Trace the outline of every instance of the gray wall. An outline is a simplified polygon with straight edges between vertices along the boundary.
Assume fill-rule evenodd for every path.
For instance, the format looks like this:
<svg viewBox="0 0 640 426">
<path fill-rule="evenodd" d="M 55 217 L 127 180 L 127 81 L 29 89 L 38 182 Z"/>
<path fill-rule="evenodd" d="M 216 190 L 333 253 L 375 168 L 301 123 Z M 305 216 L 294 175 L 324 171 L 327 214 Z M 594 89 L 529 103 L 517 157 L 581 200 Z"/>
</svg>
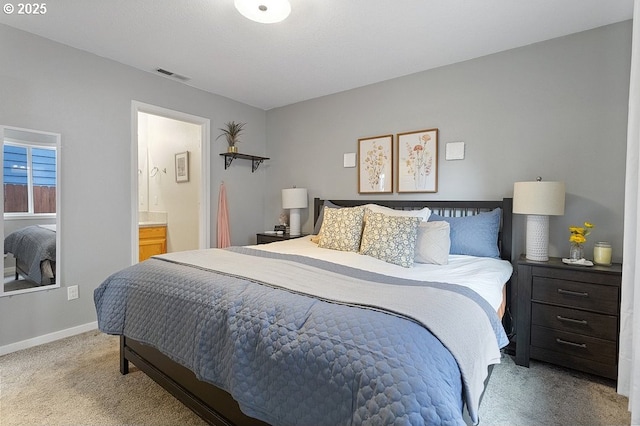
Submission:
<svg viewBox="0 0 640 426">
<path fill-rule="evenodd" d="M 589 220 L 597 225 L 586 246 L 587 253 L 592 253 L 593 241 L 608 240 L 613 244 L 615 260 L 621 261 L 623 226 L 623 198 L 632 24 L 628 21 L 348 91 L 267 111 L 267 152 L 273 159 L 269 165 L 265 227 L 274 224 L 281 210 L 279 189 L 294 185 L 309 188 L 310 197 L 357 198 L 357 168 L 343 168 L 343 152 L 356 152 L 358 138 L 432 128 L 439 128 L 439 186 L 436 194 L 384 194 L 365 198 L 466 199 L 497 199 L 513 196 L 513 182 L 534 180 L 536 176 L 566 182 L 566 215 L 550 219 L 550 255 L 568 256 L 568 226 Z M 444 161 L 445 143 L 463 140 L 466 144 L 466 158 L 459 161 Z M 524 217 L 517 215 L 515 255 L 524 251 Z M 312 232 L 311 209 L 303 219 L 303 231 Z"/>
<path fill-rule="evenodd" d="M 235 161 L 226 172 L 219 153 L 226 150 L 225 141 L 215 139 L 225 121 L 234 120 L 248 122 L 241 150 L 258 155 L 265 155 L 265 112 L 261 110 L 157 76 L 5 26 L 0 24 L 0 100 L 0 124 L 60 133 L 62 137 L 61 163 L 62 207 L 61 288 L 47 291 L 0 298 L 0 346 L 96 321 L 92 292 L 108 275 L 130 264 L 130 228 L 132 207 L 131 202 L 131 104 L 134 100 L 211 119 L 211 198 L 212 202 L 211 237 L 215 245 L 218 188 L 222 179 L 226 182 L 231 222 L 232 242 L 237 245 L 255 242 L 255 233 L 262 230 L 264 208 L 265 170 L 251 173 L 250 162 Z M 67 301 L 65 285 L 79 285 L 80 299 Z"/>
<path fill-rule="evenodd" d="M 280 189 L 294 185 L 309 188 L 310 197 L 357 198 L 357 169 L 342 167 L 343 153 L 357 151 L 357 138 L 437 127 L 440 131 L 439 187 L 438 194 L 386 194 L 380 198 L 459 199 L 491 199 L 512 196 L 513 182 L 543 176 L 545 180 L 564 180 L 567 186 L 566 216 L 551 219 L 551 255 L 567 255 L 568 225 L 590 219 L 597 227 L 587 247 L 589 251 L 595 240 L 611 240 L 617 260 L 621 260 L 623 195 L 631 36 L 631 22 L 625 22 L 269 111 L 263 111 L 156 76 L 4 26 L 0 24 L 0 124 L 60 133 L 62 137 L 62 289 L 0 298 L 0 346 L 95 321 L 92 292 L 106 276 L 130 263 L 131 177 L 131 100 L 143 102 L 211 119 L 211 183 L 212 243 L 216 233 L 215 219 L 219 183 L 224 180 L 227 186 L 233 244 L 254 243 L 255 233 L 273 227 L 281 211 Z M 230 119 L 249 123 L 240 151 L 272 158 L 252 174 L 250 162 L 236 160 L 226 172 L 219 154 L 225 149 L 223 140 L 215 141 L 218 127 Z M 444 145 L 451 140 L 466 142 L 466 158 L 461 161 L 444 161 Z M 524 250 L 524 218 L 518 216 L 516 252 Z M 80 285 L 80 299 L 67 302 L 65 285 Z M 309 209 L 303 216 L 303 231 L 312 231 Z"/>
</svg>

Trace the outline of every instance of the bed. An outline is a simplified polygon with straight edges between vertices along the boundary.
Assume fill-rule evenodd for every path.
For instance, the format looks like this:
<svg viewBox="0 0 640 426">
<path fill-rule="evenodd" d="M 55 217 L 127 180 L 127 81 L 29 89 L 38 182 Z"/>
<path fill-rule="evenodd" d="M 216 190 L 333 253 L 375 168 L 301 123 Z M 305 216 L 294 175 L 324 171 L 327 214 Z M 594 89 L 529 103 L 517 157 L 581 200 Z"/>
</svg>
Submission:
<svg viewBox="0 0 640 426">
<path fill-rule="evenodd" d="M 500 349 L 509 342 L 499 318 L 510 328 L 508 282 L 511 275 L 511 200 L 458 202 L 429 201 L 314 200 L 314 219 L 324 222 L 321 242 L 317 244 L 308 237 L 270 245 L 203 250 L 162 255 L 115 273 L 96 289 L 94 296 L 101 331 L 120 336 L 120 372 L 127 375 L 131 361 L 210 424 L 443 424 L 478 423 L 478 405 L 492 365 L 500 361 Z M 428 205 L 433 224 L 448 223 L 453 233 L 455 218 L 499 216 L 494 239 L 498 258 L 464 255 L 448 255 L 446 265 L 424 264 L 408 267 L 381 259 L 385 254 L 361 254 L 319 247 L 332 241 L 327 230 L 337 215 L 348 216 L 360 210 L 354 206 L 372 203 L 399 211 L 417 211 Z M 465 263 L 473 264 L 476 259 L 490 266 L 472 267 L 456 279 L 473 283 L 488 269 L 497 268 L 497 274 L 489 275 L 493 296 L 481 297 L 483 283 L 476 289 L 447 281 L 446 275 L 434 275 L 438 281 L 426 283 L 401 271 L 453 269 Z M 369 214 L 366 227 L 379 219 L 414 227 L 426 225 L 409 214 Z M 371 270 L 369 264 L 381 267 L 381 271 Z"/>
<path fill-rule="evenodd" d="M 21 276 L 30 281 L 40 286 L 56 284 L 56 230 L 55 225 L 33 225 L 16 230 L 5 237 L 4 244 L 4 254 L 11 253 L 15 259 L 16 263 L 16 280 Z"/>
</svg>

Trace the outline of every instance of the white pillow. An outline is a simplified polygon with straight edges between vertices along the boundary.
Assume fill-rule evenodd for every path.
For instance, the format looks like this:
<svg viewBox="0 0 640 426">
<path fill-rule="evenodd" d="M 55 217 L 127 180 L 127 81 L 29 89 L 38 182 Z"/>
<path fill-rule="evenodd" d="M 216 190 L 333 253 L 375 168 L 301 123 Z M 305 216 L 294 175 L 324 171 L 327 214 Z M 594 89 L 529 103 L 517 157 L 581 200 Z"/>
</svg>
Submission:
<svg viewBox="0 0 640 426">
<path fill-rule="evenodd" d="M 442 221 L 434 221 L 432 222 L 420 222 L 418 228 L 415 251 L 415 262 L 420 263 L 426 263 L 442 265 L 448 264 L 448 258 L 451 244 L 450 237 L 450 226 L 448 222 Z"/>
<path fill-rule="evenodd" d="M 364 206 L 375 213 L 380 213 L 385 214 L 390 216 L 413 217 L 420 217 L 423 221 L 427 221 L 431 215 L 431 211 L 428 207 L 418 210 L 398 210 L 384 206 L 379 205 L 375 204 L 368 204 Z"/>
</svg>

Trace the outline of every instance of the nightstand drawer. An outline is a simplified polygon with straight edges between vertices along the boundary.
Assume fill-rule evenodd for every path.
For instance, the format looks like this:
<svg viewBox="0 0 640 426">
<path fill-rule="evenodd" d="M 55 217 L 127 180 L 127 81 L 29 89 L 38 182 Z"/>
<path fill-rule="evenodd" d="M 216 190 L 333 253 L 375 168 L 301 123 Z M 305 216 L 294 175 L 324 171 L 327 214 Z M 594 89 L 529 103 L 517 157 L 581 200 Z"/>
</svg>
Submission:
<svg viewBox="0 0 640 426">
<path fill-rule="evenodd" d="M 532 290 L 532 301 L 538 301 L 556 304 L 599 312 L 607 314 L 617 315 L 619 303 L 619 291 L 618 287 L 595 284 L 534 276 Z"/>
<path fill-rule="evenodd" d="M 550 328 L 561 331 L 575 333 L 607 340 L 616 341 L 618 333 L 618 320 L 616 316 L 600 314 L 591 312 L 536 303 L 532 303 L 531 322 L 535 325 Z"/>
<path fill-rule="evenodd" d="M 587 359 L 601 363 L 612 364 L 616 365 L 617 357 L 617 346 L 616 342 L 577 334 L 564 332 L 538 326 L 531 326 L 531 346 L 545 349 L 556 352 Z"/>
<path fill-rule="evenodd" d="M 257 244 L 266 244 L 279 241 L 283 241 L 283 237 L 282 236 L 272 235 L 264 235 L 260 234 L 258 238 Z"/>
</svg>

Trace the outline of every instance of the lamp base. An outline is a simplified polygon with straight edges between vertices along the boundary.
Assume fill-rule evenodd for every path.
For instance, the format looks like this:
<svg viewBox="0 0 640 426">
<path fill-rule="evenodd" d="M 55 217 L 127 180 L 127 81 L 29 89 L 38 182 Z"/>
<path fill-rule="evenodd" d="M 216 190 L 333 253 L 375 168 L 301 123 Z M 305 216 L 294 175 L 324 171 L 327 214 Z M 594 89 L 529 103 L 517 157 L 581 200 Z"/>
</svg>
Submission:
<svg viewBox="0 0 640 426">
<path fill-rule="evenodd" d="M 526 245 L 526 257 L 528 260 L 539 261 L 548 261 L 549 223 L 549 217 L 545 215 L 528 215 L 527 218 Z"/>
<path fill-rule="evenodd" d="M 291 210 L 290 208 L 290 235 L 293 236 L 297 236 L 301 235 L 300 214 L 300 209 L 296 208 L 292 208 Z"/>
</svg>

